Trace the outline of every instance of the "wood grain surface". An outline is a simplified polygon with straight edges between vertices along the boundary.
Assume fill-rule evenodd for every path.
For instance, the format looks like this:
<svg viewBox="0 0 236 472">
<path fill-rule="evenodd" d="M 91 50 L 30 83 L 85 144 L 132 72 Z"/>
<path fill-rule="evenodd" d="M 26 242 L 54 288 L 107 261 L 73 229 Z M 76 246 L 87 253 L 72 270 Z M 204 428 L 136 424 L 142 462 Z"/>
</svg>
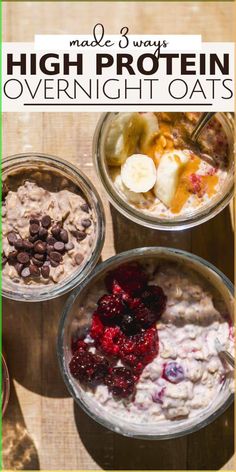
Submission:
<svg viewBox="0 0 236 472">
<path fill-rule="evenodd" d="M 3 423 L 3 448 L 4 468 L 9 469 L 76 470 L 80 469 L 151 470 L 233 470 L 233 408 L 228 409 L 222 416 L 209 426 L 190 436 L 169 441 L 154 442 L 128 439 L 108 431 L 91 420 L 70 398 L 59 373 L 55 347 L 58 323 L 65 298 L 34 304 L 19 303 L 3 300 L 3 342 L 11 377 L 11 394 L 10 401 Z M 229 278 L 233 280 L 233 233 L 229 207 L 211 221 L 191 230 L 180 232 L 164 232 L 148 230 L 130 222 L 111 208 L 96 176 L 91 157 L 92 138 L 99 115 L 87 113 L 10 113 L 4 114 L 3 129 L 4 144 L 3 155 L 25 152 L 41 152 L 56 155 L 72 162 L 84 171 L 95 183 L 103 199 L 107 220 L 106 239 L 101 259 L 105 259 L 117 252 L 144 245 L 158 245 L 175 247 L 191 251 L 209 260 L 225 273 Z M 133 33 L 183 33 L 202 34 L 204 41 L 233 41 L 233 3 L 154 3 L 142 2 L 138 3 L 46 2 L 3 3 L 4 41 L 33 41 L 35 33 L 89 33 L 96 22 L 103 22 L 107 32 L 116 33 L 123 25 L 128 25 Z"/>
</svg>

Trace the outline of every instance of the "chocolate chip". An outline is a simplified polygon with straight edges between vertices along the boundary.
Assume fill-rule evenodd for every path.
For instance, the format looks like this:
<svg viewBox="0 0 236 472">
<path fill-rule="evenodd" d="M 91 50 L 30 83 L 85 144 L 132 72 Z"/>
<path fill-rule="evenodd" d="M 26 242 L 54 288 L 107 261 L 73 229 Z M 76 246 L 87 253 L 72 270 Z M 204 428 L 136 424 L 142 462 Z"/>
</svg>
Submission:
<svg viewBox="0 0 236 472">
<path fill-rule="evenodd" d="M 50 264 L 50 260 L 46 260 L 43 264 L 44 268 L 46 266 L 50 266 L 51 262 Z"/>
<path fill-rule="evenodd" d="M 90 219 L 82 219 L 81 221 L 81 225 L 85 228 L 86 228 L 90 227 L 92 223 Z"/>
<path fill-rule="evenodd" d="M 76 238 L 78 238 L 79 231 L 77 230 L 72 230 L 70 231 L 72 235 Z"/>
<path fill-rule="evenodd" d="M 76 230 L 72 230 L 71 233 L 78 241 L 81 241 L 86 238 L 87 234 L 81 231 Z"/>
<path fill-rule="evenodd" d="M 39 231 L 38 235 L 40 239 L 45 240 L 46 240 L 46 239 L 48 235 L 48 230 L 46 228 L 42 227 L 39 230 Z"/>
<path fill-rule="evenodd" d="M 22 250 L 24 247 L 24 241 L 21 239 L 17 239 L 14 244 L 15 249 L 20 250 Z"/>
<path fill-rule="evenodd" d="M 65 248 L 65 246 L 64 242 L 57 241 L 54 245 L 54 250 L 59 252 L 63 252 Z"/>
<path fill-rule="evenodd" d="M 21 276 L 24 278 L 26 278 L 30 276 L 30 272 L 29 267 L 27 267 L 23 269 L 21 273 Z"/>
<path fill-rule="evenodd" d="M 30 251 L 32 250 L 34 246 L 33 243 L 27 240 L 23 240 L 23 249 L 26 251 Z"/>
<path fill-rule="evenodd" d="M 35 224 L 39 226 L 40 224 L 40 222 L 38 218 L 32 217 L 29 222 L 31 226 L 32 225 Z"/>
<path fill-rule="evenodd" d="M 80 265 L 82 262 L 84 258 L 84 257 L 81 253 L 77 253 L 75 256 L 75 261 L 77 265 Z"/>
<path fill-rule="evenodd" d="M 59 237 L 61 231 L 61 227 L 58 225 L 56 225 L 52 227 L 51 230 L 52 235 L 57 238 Z"/>
<path fill-rule="evenodd" d="M 66 251 L 70 251 L 70 250 L 74 249 L 74 244 L 71 242 L 67 242 L 69 243 L 65 244 L 65 247 Z"/>
<path fill-rule="evenodd" d="M 50 268 L 51 267 L 47 266 L 44 265 L 41 270 L 41 274 L 43 278 L 47 279 L 49 276 L 50 272 Z"/>
<path fill-rule="evenodd" d="M 57 267 L 59 266 L 59 262 L 58 262 L 51 260 L 50 262 L 52 267 L 56 268 Z"/>
<path fill-rule="evenodd" d="M 47 245 L 47 254 L 50 254 L 53 250 L 54 252 L 54 245 Z"/>
<path fill-rule="evenodd" d="M 9 232 L 11 233 L 8 233 L 7 238 L 10 245 L 14 245 L 18 238 L 17 233 L 13 232 Z"/>
<path fill-rule="evenodd" d="M 43 261 L 45 257 L 45 256 L 46 255 L 42 254 L 35 253 L 34 255 L 34 259 L 35 258 L 40 261 Z"/>
<path fill-rule="evenodd" d="M 19 276 L 20 274 L 21 276 L 21 273 L 23 269 L 24 265 L 20 263 L 16 263 L 14 266 Z"/>
<path fill-rule="evenodd" d="M 28 254 L 25 252 L 21 252 L 17 254 L 17 261 L 22 264 L 24 264 L 24 265 L 28 263 L 30 259 Z"/>
<path fill-rule="evenodd" d="M 52 236 L 50 234 L 47 238 L 47 240 L 46 240 L 48 244 L 53 246 L 57 240 Z"/>
<path fill-rule="evenodd" d="M 16 260 L 18 253 L 17 251 L 13 251 L 9 253 L 8 256 L 8 260 L 9 264 L 13 264 L 16 263 Z"/>
<path fill-rule="evenodd" d="M 38 267 L 42 267 L 44 262 L 39 260 L 34 257 L 32 257 L 32 263 Z"/>
<path fill-rule="evenodd" d="M 31 243 L 33 243 L 37 241 L 38 239 L 38 234 L 37 234 L 33 236 L 32 235 L 28 236 L 30 237 L 28 238 Z"/>
<path fill-rule="evenodd" d="M 39 230 L 39 225 L 35 223 L 33 223 L 32 225 L 31 223 L 29 230 L 30 230 L 30 234 L 33 236 L 37 234 L 38 234 Z"/>
<path fill-rule="evenodd" d="M 65 243 L 69 242 L 68 241 L 68 234 L 67 230 L 63 229 L 60 231 L 60 237 L 61 241 L 63 241 Z"/>
<path fill-rule="evenodd" d="M 83 203 L 85 204 L 82 204 L 80 208 L 81 208 L 81 210 L 87 213 L 89 213 L 89 211 L 90 209 L 88 204 L 87 203 Z"/>
<path fill-rule="evenodd" d="M 50 260 L 55 262 L 59 262 L 58 263 L 62 261 L 62 257 L 60 253 L 55 251 L 51 251 L 50 254 Z"/>
<path fill-rule="evenodd" d="M 83 232 L 79 231 L 78 230 L 77 239 L 79 241 L 80 241 L 84 240 L 87 236 L 87 234 Z"/>
<path fill-rule="evenodd" d="M 51 225 L 51 217 L 48 215 L 46 215 L 42 217 L 41 222 L 42 226 L 45 228 L 49 228 Z"/>
<path fill-rule="evenodd" d="M 47 246 L 46 242 L 40 241 L 39 240 L 34 243 L 34 249 L 36 253 L 43 254 L 47 251 Z"/>
<path fill-rule="evenodd" d="M 30 275 L 34 277 L 36 277 L 40 276 L 40 272 L 39 268 L 35 265 L 32 265 L 32 263 L 29 267 Z"/>
</svg>

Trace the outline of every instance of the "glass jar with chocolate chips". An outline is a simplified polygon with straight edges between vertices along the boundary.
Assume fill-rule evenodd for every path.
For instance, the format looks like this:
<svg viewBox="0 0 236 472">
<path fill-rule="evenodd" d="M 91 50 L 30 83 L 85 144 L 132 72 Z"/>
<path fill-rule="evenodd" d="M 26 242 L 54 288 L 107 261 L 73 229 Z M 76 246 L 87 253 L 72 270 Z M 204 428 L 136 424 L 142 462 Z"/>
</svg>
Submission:
<svg viewBox="0 0 236 472">
<path fill-rule="evenodd" d="M 54 298 L 68 291 L 81 282 L 95 265 L 100 255 L 104 240 L 104 214 L 101 201 L 95 189 L 88 179 L 80 171 L 70 164 L 57 158 L 45 155 L 35 154 L 11 156 L 3 160 L 2 223 L 2 277 L 3 295 L 9 298 L 17 300 L 36 301 Z"/>
</svg>

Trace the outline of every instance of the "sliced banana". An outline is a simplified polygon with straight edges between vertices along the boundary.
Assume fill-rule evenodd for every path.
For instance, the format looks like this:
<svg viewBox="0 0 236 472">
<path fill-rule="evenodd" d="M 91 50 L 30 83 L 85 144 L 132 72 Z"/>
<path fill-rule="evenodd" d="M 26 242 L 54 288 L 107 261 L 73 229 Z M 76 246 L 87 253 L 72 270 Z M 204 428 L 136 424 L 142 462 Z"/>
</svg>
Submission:
<svg viewBox="0 0 236 472">
<path fill-rule="evenodd" d="M 156 168 L 152 159 L 144 154 L 133 154 L 132 156 L 128 157 L 124 163 L 121 168 L 121 175 L 122 181 L 127 188 L 132 191 L 136 193 L 143 193 L 147 192 L 152 189 L 155 184 L 156 180 Z"/>
<path fill-rule="evenodd" d="M 120 174 L 115 177 L 114 181 L 114 185 L 116 188 L 127 201 L 134 204 L 141 206 L 145 205 L 146 201 L 146 199 L 142 193 L 137 193 L 133 192 L 127 188 L 123 182 L 122 181 L 121 176 Z"/>
<path fill-rule="evenodd" d="M 140 139 L 140 149 L 143 154 L 147 153 L 149 147 L 153 140 L 159 133 L 159 129 L 158 120 L 155 114 L 150 112 L 151 113 L 145 113 L 141 115 L 143 126 L 142 133 Z"/>
<path fill-rule="evenodd" d="M 168 207 L 170 207 L 173 199 L 176 192 L 179 180 L 180 175 L 190 158 L 188 151 L 175 150 L 164 154 L 161 158 L 160 163 L 157 170 L 157 175 L 156 182 L 154 188 L 154 192 L 157 197 Z"/>
<path fill-rule="evenodd" d="M 111 124 L 106 138 L 105 149 L 106 157 L 108 165 L 113 166 L 120 166 L 125 162 L 126 158 L 134 153 L 139 139 L 143 124 L 142 118 L 140 114 L 136 112 L 131 113 L 118 113 Z"/>
</svg>

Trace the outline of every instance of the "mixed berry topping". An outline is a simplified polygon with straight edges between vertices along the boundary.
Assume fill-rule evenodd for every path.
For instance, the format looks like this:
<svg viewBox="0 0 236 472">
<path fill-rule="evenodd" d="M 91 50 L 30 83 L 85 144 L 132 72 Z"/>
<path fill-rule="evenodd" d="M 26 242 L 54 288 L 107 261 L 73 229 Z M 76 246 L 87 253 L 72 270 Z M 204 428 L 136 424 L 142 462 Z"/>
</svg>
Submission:
<svg viewBox="0 0 236 472">
<path fill-rule="evenodd" d="M 145 287 L 147 283 L 147 277 L 144 271 L 137 262 L 132 262 L 130 263 L 124 264 L 113 271 L 109 273 L 106 279 L 106 284 L 107 288 L 110 293 L 116 293 L 118 287 L 119 292 L 119 287 L 123 290 L 129 295 L 134 296 L 140 293 Z"/>
<path fill-rule="evenodd" d="M 185 376 L 184 375 L 184 371 L 182 366 L 176 362 L 170 362 L 166 364 L 165 363 L 163 370 L 163 378 L 164 378 L 168 381 L 176 384 L 184 380 Z"/>
<path fill-rule="evenodd" d="M 92 353 L 88 351 L 83 349 L 79 349 L 74 355 L 71 360 L 69 365 L 72 375 L 77 379 L 82 382 L 92 385 L 96 385 L 103 382 L 109 371 L 109 366 L 108 362 L 105 358 Z"/>
<path fill-rule="evenodd" d="M 120 353 L 120 348 L 122 344 L 123 340 L 123 335 L 121 329 L 117 326 L 113 326 L 115 327 L 106 327 L 101 338 L 99 340 L 97 344 L 97 345 L 103 353 L 105 356 L 119 357 Z"/>
<path fill-rule="evenodd" d="M 109 391 L 111 391 L 114 397 L 124 397 L 122 398 L 128 397 L 134 393 L 135 387 L 135 381 L 134 377 L 129 369 L 122 367 L 115 367 L 110 370 L 109 374 L 105 377 L 105 383 L 108 387 Z"/>
<path fill-rule="evenodd" d="M 88 334 L 93 341 L 93 346 L 99 355 L 90 353 L 88 346 L 83 340 L 72 341 L 72 351 L 73 355 L 70 365 L 71 374 L 85 384 L 90 385 L 95 382 L 105 383 L 114 397 L 126 398 L 134 393 L 136 384 L 143 370 L 158 354 L 159 345 L 156 324 L 165 309 L 167 298 L 161 287 L 148 285 L 148 278 L 141 265 L 134 262 L 120 266 L 106 276 L 106 284 L 109 294 L 105 294 L 98 300 L 97 307 L 93 315 L 90 329 Z M 122 367 L 114 366 L 117 362 L 121 363 Z"/>
<path fill-rule="evenodd" d="M 104 324 L 108 324 L 113 323 L 117 318 L 118 322 L 121 316 L 125 311 L 125 306 L 123 301 L 121 297 L 118 295 L 108 294 L 110 295 L 106 295 L 102 296 L 98 302 L 98 305 L 97 312 L 100 316 L 104 323 Z"/>
<path fill-rule="evenodd" d="M 74 245 L 69 239 L 68 231 L 64 228 L 62 222 L 52 222 L 50 215 L 45 215 L 40 219 L 32 216 L 29 221 L 29 233 L 27 238 L 23 239 L 14 231 L 9 232 L 7 236 L 8 242 L 13 249 L 7 256 L 3 253 L 2 258 L 2 263 L 4 266 L 7 262 L 14 267 L 18 275 L 25 279 L 30 278 L 40 277 L 48 279 L 50 275 L 50 268 L 59 266 L 63 261 L 63 257 L 65 253 L 75 248 Z M 77 253 L 75 260 L 78 255 L 82 257 L 78 263 L 79 264 L 83 261 L 83 256 Z"/>
</svg>

